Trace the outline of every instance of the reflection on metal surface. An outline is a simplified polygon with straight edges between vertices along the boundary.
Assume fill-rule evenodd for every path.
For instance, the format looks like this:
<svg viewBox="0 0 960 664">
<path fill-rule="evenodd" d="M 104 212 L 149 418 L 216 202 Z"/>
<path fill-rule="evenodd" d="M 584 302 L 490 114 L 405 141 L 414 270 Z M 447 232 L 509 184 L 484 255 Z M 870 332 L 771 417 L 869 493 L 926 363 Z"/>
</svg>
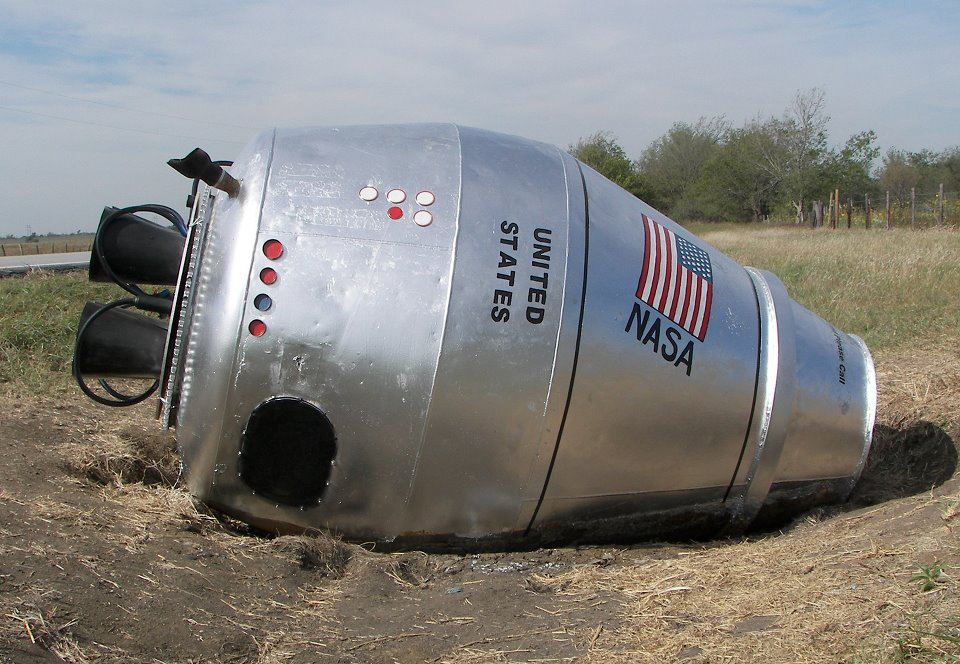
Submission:
<svg viewBox="0 0 960 664">
<path fill-rule="evenodd" d="M 815 502 L 845 499 L 864 464 L 876 405 L 873 366 L 865 346 L 792 301 L 775 275 L 741 266 L 562 151 L 534 141 L 451 125 L 278 129 L 257 136 L 231 168 L 244 187 L 238 199 L 205 189 L 181 273 L 181 307 L 173 326 L 174 352 L 165 376 L 165 409 L 177 431 L 191 490 L 209 504 L 258 526 L 280 530 L 327 527 L 349 538 L 400 546 L 533 546 L 557 542 L 627 540 L 747 528 L 759 513 L 806 497 Z M 263 415 L 279 400 L 292 405 L 290 429 L 273 431 L 284 415 Z M 407 199 L 399 184 L 408 183 L 419 209 L 398 207 Z"/>
</svg>

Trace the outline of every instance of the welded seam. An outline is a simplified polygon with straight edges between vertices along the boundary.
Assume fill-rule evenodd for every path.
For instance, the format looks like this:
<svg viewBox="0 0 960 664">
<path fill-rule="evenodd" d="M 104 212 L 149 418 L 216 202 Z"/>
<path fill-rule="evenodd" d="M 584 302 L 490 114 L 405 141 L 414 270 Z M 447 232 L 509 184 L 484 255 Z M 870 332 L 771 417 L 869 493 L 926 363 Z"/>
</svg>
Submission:
<svg viewBox="0 0 960 664">
<path fill-rule="evenodd" d="M 442 353 L 450 316 L 450 304 L 453 296 L 454 278 L 456 259 L 461 222 L 462 206 L 463 174 L 463 153 L 462 140 L 458 124 L 452 124 L 457 136 L 458 158 L 458 179 L 456 213 L 456 221 L 450 256 L 450 260 L 448 272 L 448 281 L 443 326 L 437 348 L 436 359 L 427 397 L 419 442 L 411 471 L 407 495 L 404 500 L 404 505 L 408 505 L 412 497 L 423 449 L 425 444 L 430 412 L 432 405 L 434 389 L 439 372 Z"/>
<path fill-rule="evenodd" d="M 732 518 L 726 529 L 728 533 L 739 532 L 753 521 L 761 508 L 775 479 L 775 472 L 789 432 L 790 416 L 794 395 L 794 359 L 789 356 L 795 349 L 788 301 L 782 302 L 785 293 L 781 284 L 776 292 L 762 272 L 753 268 L 747 268 L 761 301 L 761 315 L 766 319 L 767 327 L 761 356 L 763 377 L 762 408 L 757 414 L 759 418 L 756 433 L 756 446 L 752 454 L 744 488 L 734 505 Z M 778 301 L 785 305 L 782 310 L 777 307 Z"/>
<path fill-rule="evenodd" d="M 541 416 L 541 427 L 539 439 L 542 435 L 545 419 L 550 406 L 551 397 L 554 389 L 554 384 L 557 373 L 557 361 L 561 351 L 560 345 L 563 328 L 563 308 L 568 298 L 568 291 L 565 286 L 561 295 L 560 311 L 550 375 L 547 392 L 544 401 L 544 406 Z M 570 241 L 571 234 L 570 227 L 571 214 L 570 205 L 570 180 L 567 167 L 564 162 L 562 150 L 556 148 L 564 177 L 565 196 L 567 201 L 566 210 L 567 225 L 565 266 L 564 267 L 564 280 L 568 278 Z"/>
<path fill-rule="evenodd" d="M 577 371 L 583 326 L 588 278 L 589 238 L 589 198 L 581 164 L 577 162 L 583 189 L 584 201 L 584 248 L 583 279 L 577 333 L 569 386 L 563 413 L 558 430 L 557 439 L 539 498 L 530 520 L 524 532 L 526 536 L 531 530 L 544 500 L 556 461 L 570 407 Z"/>
<path fill-rule="evenodd" d="M 757 344 L 755 378 L 753 398 L 746 429 L 740 454 L 723 499 L 723 503 L 727 501 L 737 477 L 749 441 L 756 409 L 761 368 L 761 355 L 764 331 L 761 309 L 760 295 L 752 279 L 749 280 L 754 291 L 757 303 L 758 339 Z"/>
<path fill-rule="evenodd" d="M 858 335 L 849 335 L 859 346 L 862 352 L 865 366 L 865 415 L 863 425 L 864 442 L 859 460 L 850 478 L 850 487 L 844 499 L 849 499 L 864 470 L 873 443 L 873 430 L 875 426 L 877 399 L 875 366 L 870 352 L 864 341 Z"/>
<path fill-rule="evenodd" d="M 564 154 L 560 149 L 556 148 L 560 165 L 563 172 L 566 221 L 566 227 L 563 286 L 560 297 L 560 314 L 555 338 L 551 369 L 536 439 L 537 445 L 535 453 L 529 462 L 522 486 L 522 496 L 526 497 L 528 488 L 534 483 L 538 476 L 537 470 L 541 465 L 541 451 L 545 441 L 545 432 L 549 431 L 548 415 L 552 400 L 559 389 L 556 385 L 558 362 L 561 352 L 561 342 L 564 332 L 563 312 L 570 298 L 570 290 L 568 286 L 570 269 L 571 227 L 572 213 L 570 195 L 570 170 L 564 159 Z M 523 515 L 522 511 L 516 520 L 519 524 Z"/>
<path fill-rule="evenodd" d="M 222 399 L 218 421 L 217 448 L 213 457 L 216 463 L 220 463 L 221 455 L 224 451 L 223 438 L 224 420 L 229 412 L 228 405 L 235 392 L 237 381 L 237 377 L 241 369 L 244 350 L 243 343 L 244 318 L 246 311 L 246 303 L 242 309 L 235 336 L 235 350 L 231 365 L 231 381 Z M 275 127 L 271 138 L 270 153 L 265 169 L 265 174 L 257 212 L 256 236 L 258 239 L 263 221 L 263 211 L 270 181 L 276 148 L 277 130 Z M 250 255 L 246 273 L 251 274 L 256 258 L 256 248 Z M 247 303 L 251 286 L 249 276 L 244 288 L 243 302 Z M 208 494 L 213 495 L 213 487 L 216 483 L 216 471 L 210 477 L 208 488 Z"/>
</svg>

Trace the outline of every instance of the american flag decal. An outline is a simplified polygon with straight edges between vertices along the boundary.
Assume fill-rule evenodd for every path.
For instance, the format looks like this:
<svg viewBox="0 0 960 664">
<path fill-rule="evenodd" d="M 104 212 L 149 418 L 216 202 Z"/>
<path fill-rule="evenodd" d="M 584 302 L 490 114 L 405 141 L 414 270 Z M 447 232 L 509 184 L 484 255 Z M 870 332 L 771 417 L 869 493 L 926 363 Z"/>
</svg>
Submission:
<svg viewBox="0 0 960 664">
<path fill-rule="evenodd" d="M 705 338 L 709 322 L 711 308 L 713 280 L 711 262 L 707 252 L 643 215 L 645 243 L 643 265 L 636 294 L 637 298 L 652 307 L 701 341 Z"/>
</svg>

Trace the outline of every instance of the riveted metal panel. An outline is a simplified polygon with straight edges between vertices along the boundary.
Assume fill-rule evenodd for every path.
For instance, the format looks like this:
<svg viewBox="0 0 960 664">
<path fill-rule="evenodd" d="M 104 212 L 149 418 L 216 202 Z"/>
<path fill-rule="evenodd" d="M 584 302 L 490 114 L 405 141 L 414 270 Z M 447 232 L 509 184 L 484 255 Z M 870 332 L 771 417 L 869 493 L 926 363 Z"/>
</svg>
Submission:
<svg viewBox="0 0 960 664">
<path fill-rule="evenodd" d="M 459 199 L 459 141 L 455 126 L 421 125 L 386 131 L 367 128 L 278 131 L 261 200 L 255 200 L 246 178 L 240 215 L 230 201 L 218 201 L 210 229 L 231 229 L 230 241 L 205 247 L 206 285 L 197 296 L 197 310 L 228 310 L 232 316 L 195 320 L 197 355 L 208 359 L 204 383 L 218 385 L 215 392 L 185 395 L 184 440 L 195 430 L 217 431 L 219 445 L 208 438 L 202 449 L 209 486 L 201 491 L 208 501 L 262 523 L 281 522 L 309 527 L 324 526 L 382 537 L 397 530 L 425 420 L 444 323 Z M 258 404 L 276 395 L 299 397 L 324 410 L 336 430 L 339 452 L 324 500 L 309 508 L 279 506 L 251 492 L 238 476 L 237 451 L 248 416 Z M 417 191 L 431 190 L 433 223 L 424 228 L 413 223 Z M 400 186 L 410 192 L 401 219 L 390 219 L 385 192 Z M 261 248 L 269 238 L 281 241 L 285 249 L 278 260 L 267 259 Z M 258 311 L 252 303 L 259 293 L 268 294 L 274 303 L 267 312 Z M 275 284 L 264 285 L 257 276 L 264 267 L 274 268 L 279 276 Z M 259 338 L 246 330 L 252 319 L 264 320 L 267 332 Z M 382 192 L 374 202 L 360 199 L 359 189 L 375 186 Z M 198 367 L 194 362 L 187 382 L 196 380 Z M 241 228 L 237 224 L 248 216 L 255 220 Z M 219 334 L 216 340 L 202 333 L 207 329 Z M 205 419 L 196 404 L 206 407 Z"/>
<path fill-rule="evenodd" d="M 244 182 L 242 193 L 236 200 L 219 193 L 215 198 L 204 235 L 194 277 L 192 310 L 187 329 L 177 419 L 177 438 L 183 457 L 190 489 L 204 500 L 210 497 L 209 488 L 219 470 L 216 458 L 224 436 L 223 423 L 226 414 L 226 402 L 232 394 L 233 368 L 239 342 L 251 261 L 257 237 L 261 207 L 273 152 L 274 131 L 266 131 L 255 138 L 238 157 L 232 173 Z"/>
</svg>

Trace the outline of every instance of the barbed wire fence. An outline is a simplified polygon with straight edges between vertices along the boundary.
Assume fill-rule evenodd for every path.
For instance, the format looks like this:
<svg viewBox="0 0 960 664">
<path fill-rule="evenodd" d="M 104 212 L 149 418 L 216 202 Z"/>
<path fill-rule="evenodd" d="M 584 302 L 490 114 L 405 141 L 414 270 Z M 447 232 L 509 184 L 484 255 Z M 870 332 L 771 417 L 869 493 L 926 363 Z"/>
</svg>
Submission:
<svg viewBox="0 0 960 664">
<path fill-rule="evenodd" d="M 827 201 L 814 201 L 805 206 L 802 222 L 798 222 L 796 216 L 788 218 L 781 216 L 774 221 L 781 223 L 801 223 L 809 227 L 852 228 L 931 228 L 939 226 L 960 226 L 960 191 L 946 191 L 942 183 L 938 188 L 925 190 L 915 187 L 894 191 L 866 192 L 845 192 L 836 188 L 830 195 Z"/>
</svg>

